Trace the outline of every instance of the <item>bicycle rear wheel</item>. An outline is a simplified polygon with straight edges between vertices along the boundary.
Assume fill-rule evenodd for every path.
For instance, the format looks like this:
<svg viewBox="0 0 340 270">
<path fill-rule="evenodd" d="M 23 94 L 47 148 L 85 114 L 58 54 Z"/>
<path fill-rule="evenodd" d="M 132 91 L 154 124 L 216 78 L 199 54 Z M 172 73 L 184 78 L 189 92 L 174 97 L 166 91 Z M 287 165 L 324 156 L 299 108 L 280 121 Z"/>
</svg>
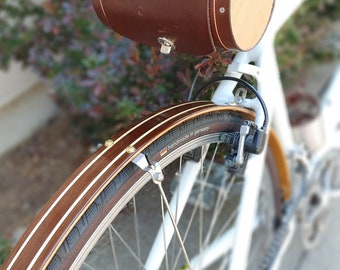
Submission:
<svg viewBox="0 0 340 270">
<path fill-rule="evenodd" d="M 148 118 L 130 130 L 113 138 L 80 168 L 75 172 L 45 208 L 20 242 L 7 263 L 7 267 L 62 269 L 186 269 L 190 267 L 194 269 L 227 269 L 229 252 L 232 245 L 233 229 L 243 183 L 243 179 L 227 173 L 224 163 L 224 155 L 232 150 L 226 139 L 227 134 L 238 132 L 244 121 L 253 119 L 253 114 L 248 110 L 231 107 L 219 107 L 207 102 L 194 102 L 168 108 Z M 268 170 L 262 187 L 257 217 L 253 224 L 254 228 L 250 264 L 255 267 L 262 260 L 263 252 L 269 243 L 277 213 L 277 203 L 280 199 L 274 189 L 276 178 L 271 176 Z M 135 164 L 137 156 L 149 162 L 158 162 L 164 176 L 162 181 L 152 181 L 152 174 L 143 170 Z"/>
</svg>

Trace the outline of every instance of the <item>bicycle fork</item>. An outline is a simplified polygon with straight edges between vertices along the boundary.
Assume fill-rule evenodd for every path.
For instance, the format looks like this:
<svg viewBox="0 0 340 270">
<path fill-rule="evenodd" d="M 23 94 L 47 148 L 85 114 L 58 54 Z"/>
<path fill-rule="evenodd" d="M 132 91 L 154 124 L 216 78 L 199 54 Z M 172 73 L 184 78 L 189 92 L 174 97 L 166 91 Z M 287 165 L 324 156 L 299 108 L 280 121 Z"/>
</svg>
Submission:
<svg viewBox="0 0 340 270">
<path fill-rule="evenodd" d="M 209 147 L 204 147 L 202 154 L 202 159 L 198 162 L 188 161 L 183 169 L 181 177 L 187 181 L 179 181 L 179 184 L 170 203 L 168 201 L 162 187 L 162 183 L 164 176 L 160 164 L 152 162 L 144 154 L 140 154 L 133 162 L 139 167 L 150 174 L 154 183 L 158 186 L 160 191 L 162 204 L 164 203 L 166 207 L 166 214 L 164 214 L 164 209 L 162 209 L 163 217 L 163 225 L 159 229 L 145 265 L 145 269 L 151 270 L 154 269 L 159 269 L 164 257 L 167 262 L 167 253 L 166 251 L 172 239 L 174 234 L 177 236 L 183 252 L 186 262 L 186 266 L 192 269 L 191 263 L 186 252 L 184 245 L 184 241 L 177 228 L 177 224 L 184 210 L 185 205 L 189 197 L 201 167 L 200 161 L 202 163 Z"/>
<path fill-rule="evenodd" d="M 160 191 L 162 204 L 166 206 L 166 214 L 163 208 L 163 224 L 159 229 L 145 265 L 146 270 L 159 269 L 164 257 L 167 262 L 166 251 L 174 235 L 178 238 L 180 244 L 186 261 L 186 267 L 189 269 L 204 269 L 222 257 L 226 257 L 230 250 L 235 265 L 232 264 L 230 269 L 244 269 L 248 253 L 243 251 L 250 249 L 244 247 L 249 246 L 254 226 L 249 226 L 249 224 L 254 224 L 257 206 L 258 192 L 253 192 L 259 189 L 261 182 L 261 172 L 254 174 L 258 177 L 251 179 L 246 174 L 246 178 L 252 181 L 246 181 L 244 190 L 242 196 L 236 227 L 227 230 L 218 240 L 214 240 L 203 252 L 190 260 L 189 259 L 184 246 L 184 240 L 177 229 L 177 223 L 181 217 L 193 187 L 196 181 L 209 147 L 209 145 L 202 146 L 201 159 L 197 162 L 187 160 L 180 177 L 186 181 L 180 181 L 173 195 L 171 202 L 168 202 L 162 187 L 162 182 L 164 178 L 161 165 L 148 160 L 147 156 L 141 153 L 132 161 L 139 167 L 150 174 L 153 181 L 158 186 Z M 227 162 L 229 171 L 234 174 L 244 170 L 245 165 L 253 164 L 247 171 L 253 173 L 263 166 L 259 162 L 264 162 L 263 159 L 251 159 L 248 164 L 248 157 L 251 152 L 258 154 L 262 152 L 264 148 L 266 139 L 266 134 L 263 130 L 259 130 L 253 122 L 245 121 L 238 134 L 227 134 L 224 140 L 235 149 L 237 150 L 228 156 Z M 228 263 L 227 258 L 223 262 Z M 203 179 L 204 183 L 208 179 Z M 245 263 L 244 267 L 241 262 Z M 231 178 L 235 179 L 235 175 Z M 209 167 L 211 168 L 212 161 Z"/>
</svg>

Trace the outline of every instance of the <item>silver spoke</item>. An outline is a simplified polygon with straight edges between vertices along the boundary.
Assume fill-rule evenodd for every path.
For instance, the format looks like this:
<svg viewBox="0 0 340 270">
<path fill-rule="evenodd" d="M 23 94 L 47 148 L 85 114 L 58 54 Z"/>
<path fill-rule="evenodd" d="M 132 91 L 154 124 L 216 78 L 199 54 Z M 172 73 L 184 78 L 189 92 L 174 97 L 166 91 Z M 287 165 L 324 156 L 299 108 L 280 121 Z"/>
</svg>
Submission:
<svg viewBox="0 0 340 270">
<path fill-rule="evenodd" d="M 140 242 L 139 227 L 139 223 L 137 211 L 136 199 L 137 198 L 133 197 L 133 201 L 134 217 L 134 224 L 136 240 L 137 248 L 137 253 L 139 258 L 141 258 L 141 249 Z M 140 269 L 142 269 L 141 267 Z"/>
<path fill-rule="evenodd" d="M 223 190 L 223 188 L 221 188 L 217 199 L 217 203 L 213 213 L 213 217 L 210 225 L 208 233 L 207 232 L 206 237 L 204 245 L 205 246 L 207 245 L 211 238 L 212 233 L 215 226 L 218 218 L 220 215 L 220 214 L 225 202 L 228 195 L 234 182 L 236 177 L 234 176 L 232 176 L 232 178 L 228 186 L 224 193 Z M 222 184 L 224 184 L 228 178 L 228 176 L 227 176 L 223 179 Z"/>
<path fill-rule="evenodd" d="M 175 220 L 173 215 L 169 204 L 163 189 L 161 183 L 158 184 L 158 185 L 161 195 L 163 201 L 165 205 L 170 218 L 174 229 L 179 242 L 182 249 L 182 251 L 188 266 L 190 269 L 190 261 L 186 250 L 184 244 L 183 240 L 178 229 L 178 227 Z"/>
<path fill-rule="evenodd" d="M 147 163 L 151 164 L 155 161 L 157 165 L 156 169 L 150 168 L 163 175 L 160 179 L 154 178 L 156 172 L 143 169 L 144 173 L 139 171 L 138 179 L 143 182 L 123 203 L 115 222 L 109 225 L 109 231 L 100 242 L 102 243 L 92 258 L 98 256 L 98 262 L 102 264 L 99 259 L 102 253 L 107 257 L 110 251 L 114 261 L 112 265 L 117 269 L 126 268 L 136 270 L 146 269 L 151 270 L 163 269 L 167 270 L 188 269 L 227 269 L 230 262 L 229 258 L 234 236 L 234 222 L 238 212 L 239 196 L 243 186 L 241 180 L 227 173 L 224 163 L 224 152 L 229 149 L 220 139 L 220 134 L 213 138 L 208 136 L 198 148 L 195 140 L 182 148 L 177 148 L 175 156 L 170 155 L 160 160 L 155 158 Z M 89 265 L 98 267 L 89 260 Z M 107 264 L 102 269 L 110 269 Z M 172 144 L 180 142 L 181 137 Z"/>
<path fill-rule="evenodd" d="M 132 256 L 139 264 L 141 266 L 144 268 L 145 268 L 144 265 L 138 256 L 131 248 L 129 245 L 118 232 L 111 224 L 110 227 L 110 228 L 115 234 L 123 244 L 130 253 Z"/>
<path fill-rule="evenodd" d="M 178 230 L 177 225 L 173 216 L 173 212 L 175 212 L 177 203 L 176 201 L 179 200 L 177 209 L 178 219 L 180 219 L 183 212 L 191 191 L 196 179 L 199 169 L 199 163 L 195 162 L 186 162 L 181 177 L 187 181 L 179 181 L 177 185 L 183 185 L 181 189 L 181 193 L 178 192 L 179 190 L 178 186 L 171 202 L 171 206 L 169 206 L 168 202 L 169 201 L 165 200 L 167 212 L 163 220 L 165 220 L 159 229 L 158 233 L 154 241 L 153 245 L 151 249 L 146 263 L 147 269 L 158 269 L 164 257 L 173 235 L 175 230 Z M 159 241 L 163 238 L 162 234 L 165 226 L 165 231 L 167 235 L 165 249 L 163 247 L 163 243 Z M 158 188 L 162 196 L 166 199 L 163 188 L 158 184 Z M 179 196 L 178 200 L 176 196 Z"/>
<path fill-rule="evenodd" d="M 111 248 L 114 262 L 116 269 L 119 270 L 120 268 L 118 264 L 118 259 L 115 247 L 115 244 L 113 238 L 112 230 L 110 228 L 109 230 L 109 235 Z"/>
</svg>

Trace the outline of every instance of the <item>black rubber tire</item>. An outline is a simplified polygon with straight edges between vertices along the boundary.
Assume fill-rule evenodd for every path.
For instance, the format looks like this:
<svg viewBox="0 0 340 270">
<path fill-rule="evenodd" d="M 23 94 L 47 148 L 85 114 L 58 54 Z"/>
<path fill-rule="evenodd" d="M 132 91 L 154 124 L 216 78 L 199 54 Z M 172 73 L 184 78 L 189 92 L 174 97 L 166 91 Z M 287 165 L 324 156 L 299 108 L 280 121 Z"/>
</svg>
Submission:
<svg viewBox="0 0 340 270">
<path fill-rule="evenodd" d="M 100 226 L 107 227 L 108 221 L 111 223 L 118 213 L 129 212 L 129 203 L 131 200 L 132 194 L 140 190 L 144 190 L 145 180 L 139 183 L 147 174 L 139 168 L 134 163 L 129 163 L 113 181 L 105 189 L 79 220 L 77 224 L 69 234 L 50 263 L 48 269 L 70 269 L 74 262 L 84 258 L 78 258 L 78 254 L 82 254 L 86 257 L 89 251 L 82 250 L 87 244 L 93 235 L 101 231 Z M 217 143 L 223 143 L 224 134 L 238 131 L 245 119 L 236 113 L 226 111 L 222 112 L 215 112 L 200 116 L 184 123 L 172 130 L 170 130 L 163 136 L 154 142 L 143 152 L 150 160 L 160 162 L 163 167 L 174 163 L 173 161 L 184 153 L 176 153 L 186 147 L 185 153 L 189 152 L 193 156 L 184 158 L 194 160 L 196 155 L 194 149 L 198 149 L 201 145 Z M 275 190 L 278 186 L 277 177 L 271 177 L 272 186 L 266 189 L 270 192 L 273 199 L 273 220 L 268 222 L 274 224 L 274 220 L 279 216 L 279 207 L 277 206 L 281 199 Z M 117 205 L 117 202 L 121 203 L 121 197 L 129 193 L 131 189 L 135 189 L 125 200 L 123 204 L 116 209 L 117 213 L 111 213 L 112 209 Z M 200 134 L 199 140 L 195 139 L 194 144 L 192 144 L 191 134 L 196 134 Z M 216 162 L 221 162 L 221 157 Z M 104 269 L 102 265 L 99 269 Z M 126 265 L 123 269 L 128 269 Z M 109 213 L 112 217 L 108 218 Z M 165 148 L 167 152 L 164 154 Z"/>
</svg>

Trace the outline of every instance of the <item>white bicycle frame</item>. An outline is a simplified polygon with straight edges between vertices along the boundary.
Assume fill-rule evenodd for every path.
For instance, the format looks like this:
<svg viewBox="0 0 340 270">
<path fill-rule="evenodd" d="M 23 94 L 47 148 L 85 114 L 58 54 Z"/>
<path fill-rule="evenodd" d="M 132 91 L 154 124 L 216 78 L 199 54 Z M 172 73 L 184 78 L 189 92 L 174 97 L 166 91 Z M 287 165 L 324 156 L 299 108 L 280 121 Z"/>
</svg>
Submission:
<svg viewBox="0 0 340 270">
<path fill-rule="evenodd" d="M 274 49 L 274 39 L 277 32 L 285 22 L 303 2 L 303 0 L 277 0 L 270 24 L 261 42 L 251 51 L 238 53 L 234 61 L 229 67 L 226 75 L 240 77 L 243 73 L 252 75 L 257 78 L 258 84 L 258 91 L 264 100 L 267 106 L 270 122 L 270 126 L 274 127 L 278 135 L 285 153 L 290 153 L 295 147 L 292 130 L 289 121 L 287 109 L 276 60 L 276 55 Z M 238 270 L 246 268 L 248 255 L 253 227 L 248 224 L 252 224 L 255 217 L 261 181 L 261 178 L 264 167 L 264 155 L 258 155 L 252 157 L 248 162 L 245 174 L 246 179 L 239 212 L 237 222 L 236 230 L 233 242 L 233 249 L 231 259 L 231 270 Z M 340 116 L 338 112 L 340 97 L 340 69 L 339 67 L 321 102 L 321 112 L 323 121 L 326 141 L 324 143 L 324 147 L 315 154 L 315 160 L 325 152 L 329 146 L 333 146 L 338 139 L 340 134 L 339 130 Z M 234 102 L 234 97 L 229 89 L 235 88 L 235 82 L 225 81 L 220 84 L 213 98 L 214 103 L 221 105 Z M 254 109 L 257 116 L 256 121 L 259 126 L 263 121 L 263 111 L 259 103 L 254 100 L 248 100 L 246 106 Z M 274 265 L 274 269 L 279 266 L 284 250 L 283 248 Z M 255 62 L 256 66 L 249 65 L 250 62 Z M 288 236 L 285 246 L 290 242 Z M 292 223 L 291 228 L 296 227 Z"/>
<path fill-rule="evenodd" d="M 258 82 L 258 91 L 266 103 L 270 122 L 269 126 L 274 126 L 276 130 L 283 148 L 288 154 L 294 147 L 294 143 L 292 131 L 290 124 L 279 73 L 274 46 L 274 39 L 277 32 L 285 22 L 303 2 L 302 0 L 277 0 L 275 5 L 271 20 L 267 30 L 264 36 L 258 45 L 251 51 L 238 53 L 235 59 L 228 69 L 227 74 L 240 77 L 243 73 L 255 76 Z M 237 219 L 235 235 L 233 241 L 233 249 L 231 255 L 231 259 L 230 270 L 236 270 L 246 269 L 247 261 L 253 227 L 248 224 L 252 224 L 255 218 L 259 193 L 264 165 L 264 155 L 258 155 L 252 157 L 248 162 L 245 174 L 245 183 L 238 215 Z M 225 89 L 235 89 L 235 83 L 226 81 L 221 83 L 212 99 L 215 104 L 220 104 L 232 103 L 234 98 L 231 92 Z M 245 106 L 253 108 L 256 112 L 256 123 L 260 126 L 263 121 L 263 111 L 258 102 L 251 100 Z M 249 62 L 255 62 L 256 67 L 250 66 Z"/>
<path fill-rule="evenodd" d="M 259 92 L 267 106 L 269 118 L 269 127 L 274 127 L 284 150 L 288 155 L 296 146 L 289 120 L 284 94 L 281 83 L 274 47 L 274 39 L 277 32 L 298 7 L 302 4 L 303 0 L 277 0 L 275 6 L 270 24 L 263 38 L 255 48 L 247 52 L 238 52 L 232 64 L 229 65 L 225 75 L 239 78 L 244 74 L 252 75 L 257 79 Z M 245 173 L 245 183 L 242 195 L 239 211 L 235 228 L 226 232 L 219 240 L 209 245 L 203 256 L 191 260 L 191 269 L 196 269 L 196 263 L 201 267 L 208 266 L 217 259 L 222 257 L 228 249 L 232 249 L 230 266 L 230 270 L 241 270 L 247 268 L 247 261 L 254 224 L 260 187 L 261 183 L 265 155 L 253 155 L 248 161 Z M 340 102 L 340 67 L 335 78 L 321 101 L 322 117 L 327 120 L 326 137 L 325 147 L 315 154 L 315 160 L 325 152 L 329 146 L 334 146 L 334 138 L 339 137 L 340 130 L 335 134 L 337 123 L 340 123 L 340 116 L 336 111 L 339 106 L 335 101 Z M 163 226 L 159 231 L 145 266 L 147 270 L 158 269 L 162 261 L 167 247 L 175 232 L 172 223 L 177 221 L 171 219 L 170 214 L 166 213 Z M 170 204 L 171 213 L 176 213 L 176 219 L 182 214 L 183 209 L 176 209 L 175 200 L 186 201 L 197 175 L 192 172 L 199 169 L 198 164 L 187 164 L 184 183 L 177 192 Z M 232 91 L 236 86 L 236 82 L 230 81 L 223 81 L 219 85 L 212 99 L 214 103 L 218 105 L 235 104 L 235 98 Z M 256 113 L 255 121 L 258 126 L 262 125 L 264 118 L 263 110 L 257 99 L 247 99 L 241 104 L 245 107 L 254 109 Z M 283 254 L 291 238 L 288 234 L 272 269 L 277 269 Z M 289 227 L 291 236 L 295 225 L 293 220 Z M 166 245 L 161 244 L 164 238 L 164 232 L 168 233 L 165 237 L 167 241 Z M 330 127 L 330 122 L 335 124 Z"/>
</svg>

